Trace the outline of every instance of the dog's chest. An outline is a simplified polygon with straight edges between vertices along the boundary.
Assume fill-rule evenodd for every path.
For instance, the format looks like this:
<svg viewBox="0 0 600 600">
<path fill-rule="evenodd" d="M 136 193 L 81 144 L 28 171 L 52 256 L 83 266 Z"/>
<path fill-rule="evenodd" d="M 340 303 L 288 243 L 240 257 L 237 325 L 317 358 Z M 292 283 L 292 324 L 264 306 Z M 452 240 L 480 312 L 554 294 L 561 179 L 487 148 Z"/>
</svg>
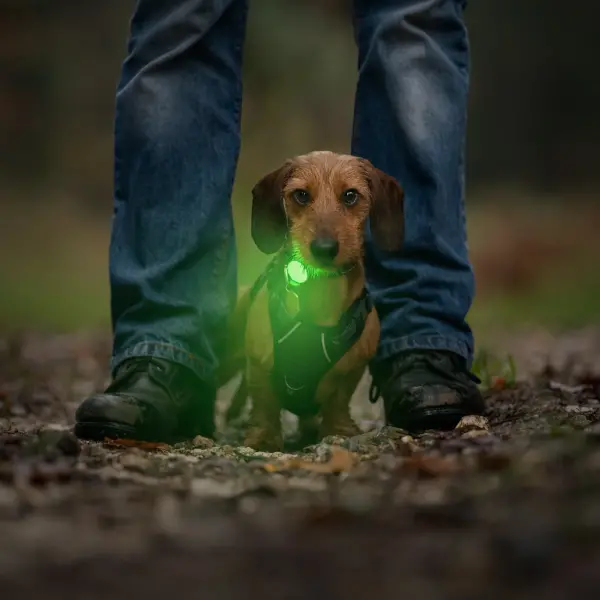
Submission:
<svg viewBox="0 0 600 600">
<path fill-rule="evenodd" d="M 361 350 L 367 350 L 368 344 L 359 343 L 364 334 L 370 335 L 367 329 L 367 321 L 372 328 L 371 314 L 373 310 L 368 294 L 364 291 L 332 324 L 323 325 L 313 322 L 306 310 L 290 315 L 288 298 L 266 293 L 260 294 L 248 319 L 247 340 L 247 354 L 252 364 L 268 372 L 269 383 L 284 408 L 299 415 L 315 414 L 318 410 L 316 399 L 317 390 L 322 379 L 336 367 L 342 358 L 341 366 L 357 367 L 352 363 L 360 362 Z M 346 365 L 350 356 L 355 359 Z"/>
</svg>

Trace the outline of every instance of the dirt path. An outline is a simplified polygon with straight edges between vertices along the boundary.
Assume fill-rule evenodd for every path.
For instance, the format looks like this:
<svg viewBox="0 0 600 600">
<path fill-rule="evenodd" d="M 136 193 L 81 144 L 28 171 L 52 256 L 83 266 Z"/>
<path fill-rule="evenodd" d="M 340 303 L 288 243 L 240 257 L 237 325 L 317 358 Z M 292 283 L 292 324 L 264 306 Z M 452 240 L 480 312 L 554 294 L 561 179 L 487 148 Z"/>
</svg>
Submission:
<svg viewBox="0 0 600 600">
<path fill-rule="evenodd" d="M 206 598 L 294 598 L 519 599 L 598 598 L 600 568 L 600 331 L 591 330 L 557 338 L 535 333 L 498 341 L 498 347 L 512 347 L 520 378 L 515 388 L 489 392 L 487 418 L 467 418 L 456 431 L 411 437 L 403 431 L 380 427 L 378 409 L 365 402 L 364 386 L 355 396 L 354 415 L 364 428 L 376 428 L 353 439 L 328 439 L 298 455 L 265 455 L 235 445 L 235 432 L 226 432 L 219 446 L 201 438 L 187 445 L 149 450 L 78 442 L 68 430 L 79 399 L 105 384 L 109 340 L 96 335 L 56 337 L 30 336 L 0 340 L 0 593 L 2 598 L 89 599 L 161 598 L 176 593 Z"/>
</svg>

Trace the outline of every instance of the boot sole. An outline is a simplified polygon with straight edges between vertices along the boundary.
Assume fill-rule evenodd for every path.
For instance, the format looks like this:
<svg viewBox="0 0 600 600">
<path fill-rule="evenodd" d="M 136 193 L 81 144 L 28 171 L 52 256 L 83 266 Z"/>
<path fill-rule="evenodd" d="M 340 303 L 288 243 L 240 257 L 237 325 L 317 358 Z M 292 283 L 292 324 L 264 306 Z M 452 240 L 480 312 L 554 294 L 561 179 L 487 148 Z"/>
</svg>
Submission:
<svg viewBox="0 0 600 600">
<path fill-rule="evenodd" d="M 463 417 L 470 413 L 461 408 L 438 408 L 426 409 L 419 411 L 419 416 L 411 419 L 407 427 L 408 430 L 413 432 L 431 430 L 447 431 L 455 428 Z"/>
<path fill-rule="evenodd" d="M 121 424 L 113 422 L 93 422 L 77 422 L 74 428 L 74 433 L 76 437 L 87 440 L 103 442 L 106 438 L 113 439 L 127 439 L 145 442 L 173 444 L 189 441 L 198 435 L 204 435 L 204 437 L 212 437 L 202 433 L 178 432 L 169 437 L 148 435 L 140 436 L 138 431 L 134 428 Z"/>
<path fill-rule="evenodd" d="M 145 436 L 141 437 L 137 431 L 132 427 L 117 423 L 105 422 L 78 422 L 74 428 L 74 433 L 77 438 L 93 441 L 103 441 L 107 438 L 112 439 L 130 439 L 138 441 L 153 442 L 161 442 L 166 443 L 164 439 L 157 436 Z"/>
</svg>

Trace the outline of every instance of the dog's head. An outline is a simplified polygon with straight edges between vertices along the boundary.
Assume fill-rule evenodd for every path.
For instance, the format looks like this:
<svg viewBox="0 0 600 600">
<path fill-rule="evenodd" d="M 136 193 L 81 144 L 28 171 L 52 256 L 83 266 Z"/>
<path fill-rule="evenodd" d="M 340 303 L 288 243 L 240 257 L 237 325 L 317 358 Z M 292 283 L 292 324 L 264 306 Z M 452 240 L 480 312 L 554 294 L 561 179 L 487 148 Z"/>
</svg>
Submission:
<svg viewBox="0 0 600 600">
<path fill-rule="evenodd" d="M 376 245 L 386 251 L 399 250 L 403 240 L 403 191 L 397 181 L 362 158 L 330 152 L 314 152 L 289 160 L 281 167 L 262 178 L 253 188 L 252 225 L 252 238 L 262 252 L 269 254 L 276 252 L 287 242 L 307 265 L 323 269 L 337 270 L 362 260 L 364 226 L 369 217 L 372 236 Z"/>
</svg>

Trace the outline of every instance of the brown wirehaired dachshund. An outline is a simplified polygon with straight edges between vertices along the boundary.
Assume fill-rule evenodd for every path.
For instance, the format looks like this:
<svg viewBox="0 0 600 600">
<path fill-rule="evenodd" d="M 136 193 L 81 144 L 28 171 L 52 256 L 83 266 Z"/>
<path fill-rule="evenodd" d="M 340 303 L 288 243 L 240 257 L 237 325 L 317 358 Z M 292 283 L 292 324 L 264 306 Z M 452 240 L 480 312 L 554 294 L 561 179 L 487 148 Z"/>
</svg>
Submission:
<svg viewBox="0 0 600 600">
<path fill-rule="evenodd" d="M 380 328 L 378 318 L 366 289 L 363 262 L 364 232 L 368 216 L 373 242 L 384 251 L 398 251 L 403 241 L 403 191 L 397 181 L 362 158 L 325 151 L 318 151 L 294 158 L 261 179 L 252 190 L 252 238 L 262 252 L 275 255 L 264 273 L 251 288 L 241 295 L 230 323 L 228 358 L 221 368 L 220 381 L 225 382 L 239 369 L 244 369 L 243 382 L 227 413 L 228 420 L 238 415 L 249 395 L 253 402 L 245 444 L 256 449 L 276 451 L 282 449 L 281 410 L 286 409 L 298 416 L 302 440 L 309 440 L 330 435 L 352 435 L 359 432 L 350 415 L 349 402 L 378 344 Z M 295 281 L 290 275 L 290 260 L 295 264 L 304 282 Z"/>
</svg>

